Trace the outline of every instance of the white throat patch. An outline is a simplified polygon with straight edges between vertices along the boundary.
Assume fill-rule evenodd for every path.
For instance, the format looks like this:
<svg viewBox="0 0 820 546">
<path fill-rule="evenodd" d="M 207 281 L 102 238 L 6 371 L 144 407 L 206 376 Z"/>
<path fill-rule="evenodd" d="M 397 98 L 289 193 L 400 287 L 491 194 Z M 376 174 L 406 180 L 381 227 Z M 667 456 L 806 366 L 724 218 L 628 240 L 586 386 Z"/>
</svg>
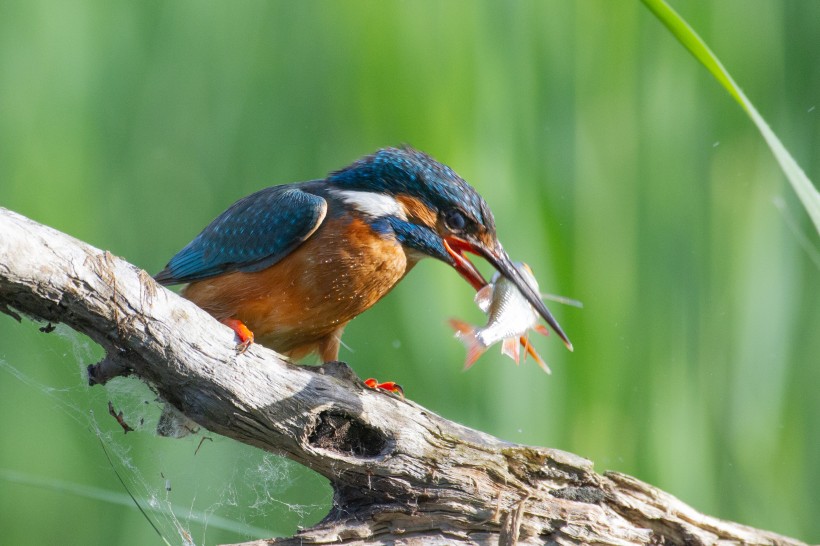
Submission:
<svg viewBox="0 0 820 546">
<path fill-rule="evenodd" d="M 388 195 L 379 193 L 365 191 L 345 190 L 331 189 L 330 193 L 339 198 L 344 202 L 352 206 L 361 212 L 375 218 L 390 216 L 395 216 L 403 220 L 407 220 L 405 209 L 396 199 Z"/>
</svg>

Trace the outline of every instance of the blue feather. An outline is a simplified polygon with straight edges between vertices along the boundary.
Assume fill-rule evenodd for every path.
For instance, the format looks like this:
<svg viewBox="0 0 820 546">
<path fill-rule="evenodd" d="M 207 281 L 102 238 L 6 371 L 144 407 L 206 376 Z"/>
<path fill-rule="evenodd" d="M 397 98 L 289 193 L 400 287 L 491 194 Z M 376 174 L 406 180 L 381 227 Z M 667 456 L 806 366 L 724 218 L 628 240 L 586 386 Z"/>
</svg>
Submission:
<svg viewBox="0 0 820 546">
<path fill-rule="evenodd" d="M 327 204 L 324 198 L 306 192 L 293 185 L 283 185 L 263 189 L 238 201 L 218 217 L 190 243 L 171 259 L 165 269 L 156 276 L 157 281 L 166 284 L 171 284 L 195 281 L 232 271 L 255 272 L 266 268 L 279 261 L 314 232 L 326 214 Z"/>
<path fill-rule="evenodd" d="M 401 244 L 419 251 L 425 254 L 445 261 L 449 263 L 451 259 L 444 246 L 441 237 L 431 229 L 425 226 L 411 223 L 395 217 L 389 217 L 382 220 L 390 227 L 395 236 L 397 241 Z"/>
<path fill-rule="evenodd" d="M 450 168 L 438 162 L 425 153 L 408 147 L 402 148 L 384 148 L 355 162 L 349 166 L 333 173 L 328 178 L 328 183 L 344 189 L 378 192 L 393 195 L 405 194 L 417 198 L 433 210 L 440 211 L 455 207 L 462 209 L 473 218 L 476 223 L 483 226 L 489 231 L 495 232 L 494 218 L 487 204 L 479 194 Z"/>
</svg>

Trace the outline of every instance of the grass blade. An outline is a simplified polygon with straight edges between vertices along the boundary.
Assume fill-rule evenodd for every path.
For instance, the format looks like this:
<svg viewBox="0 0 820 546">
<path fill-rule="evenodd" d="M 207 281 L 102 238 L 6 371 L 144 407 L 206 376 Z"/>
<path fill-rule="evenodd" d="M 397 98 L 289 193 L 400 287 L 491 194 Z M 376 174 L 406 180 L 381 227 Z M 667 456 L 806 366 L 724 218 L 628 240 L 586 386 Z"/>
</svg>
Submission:
<svg viewBox="0 0 820 546">
<path fill-rule="evenodd" d="M 700 37 L 676 11 L 663 0 L 641 0 L 647 7 L 670 31 L 686 49 L 691 52 L 732 96 L 747 113 L 759 130 L 772 151 L 780 166 L 812 220 L 819 234 L 820 232 L 820 194 L 810 180 L 741 89 L 715 55 Z"/>
</svg>

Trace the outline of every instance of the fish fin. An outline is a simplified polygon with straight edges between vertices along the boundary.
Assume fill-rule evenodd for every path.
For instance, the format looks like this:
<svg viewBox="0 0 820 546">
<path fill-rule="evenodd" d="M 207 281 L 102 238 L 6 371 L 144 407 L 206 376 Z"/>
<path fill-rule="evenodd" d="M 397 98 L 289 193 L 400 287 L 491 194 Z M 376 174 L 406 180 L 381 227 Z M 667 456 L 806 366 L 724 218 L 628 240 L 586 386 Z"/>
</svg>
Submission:
<svg viewBox="0 0 820 546">
<path fill-rule="evenodd" d="M 450 326 L 456 331 L 456 337 L 461 338 L 461 335 L 469 334 L 476 330 L 471 325 L 459 319 L 452 318 L 449 321 Z"/>
<path fill-rule="evenodd" d="M 456 337 L 464 344 L 467 349 L 467 353 L 464 368 L 465 371 L 474 365 L 477 359 L 485 352 L 486 348 L 482 346 L 476 335 L 476 331 L 474 327 L 467 323 L 458 319 L 450 319 L 450 324 L 456 331 Z"/>
<path fill-rule="evenodd" d="M 502 345 L 502 354 L 507 356 L 514 360 L 516 364 L 519 364 L 520 360 L 519 356 L 518 339 L 514 337 L 509 338 L 505 338 Z"/>
<path fill-rule="evenodd" d="M 532 329 L 542 335 L 547 336 L 549 335 L 549 331 L 547 327 L 541 324 L 535 325 Z"/>
<path fill-rule="evenodd" d="M 534 347 L 530 344 L 528 339 L 522 336 L 520 339 L 521 343 L 525 348 L 527 353 L 531 355 L 536 361 L 545 373 L 551 374 L 551 370 L 544 360 L 540 356 L 536 351 Z"/>
<path fill-rule="evenodd" d="M 492 284 L 488 284 L 480 289 L 476 294 L 474 300 L 481 310 L 481 311 L 485 313 L 489 310 L 492 299 L 493 293 L 493 288 L 494 288 Z"/>
<path fill-rule="evenodd" d="M 571 306 L 578 308 L 583 308 L 583 302 L 575 299 L 557 295 L 545 293 L 541 293 L 540 295 L 542 299 L 544 299 Z"/>
<path fill-rule="evenodd" d="M 484 353 L 486 349 L 478 342 L 475 336 L 471 336 L 472 341 L 467 346 L 467 355 L 465 360 L 464 371 L 470 369 L 475 363 L 480 356 Z"/>
</svg>

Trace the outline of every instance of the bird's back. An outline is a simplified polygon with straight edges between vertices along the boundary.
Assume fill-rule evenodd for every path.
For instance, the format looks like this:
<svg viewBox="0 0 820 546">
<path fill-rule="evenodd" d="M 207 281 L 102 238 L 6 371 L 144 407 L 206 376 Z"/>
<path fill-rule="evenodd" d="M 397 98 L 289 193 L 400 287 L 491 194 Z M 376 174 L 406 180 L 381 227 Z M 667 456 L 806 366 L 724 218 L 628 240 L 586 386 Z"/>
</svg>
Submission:
<svg viewBox="0 0 820 546">
<path fill-rule="evenodd" d="M 254 333 L 256 341 L 297 359 L 316 350 L 324 360 L 335 359 L 342 330 L 351 319 L 377 302 L 405 275 L 414 262 L 408 260 L 402 247 L 394 239 L 375 233 L 361 216 L 354 214 L 335 195 L 314 183 L 264 189 L 261 197 L 268 203 L 282 203 L 282 196 L 298 192 L 300 206 L 321 200 L 321 210 L 307 213 L 294 210 L 292 202 L 287 207 L 269 208 L 264 217 L 256 204 L 239 202 L 226 211 L 175 257 L 159 277 L 160 281 L 190 282 L 182 294 L 220 320 L 235 319 L 242 321 Z M 298 216 L 321 219 L 314 228 L 293 219 Z M 279 227 L 292 235 L 289 240 L 271 231 L 271 226 Z M 249 214 L 263 222 L 262 226 L 240 217 Z M 203 264 L 196 269 L 191 263 Z"/>
</svg>

